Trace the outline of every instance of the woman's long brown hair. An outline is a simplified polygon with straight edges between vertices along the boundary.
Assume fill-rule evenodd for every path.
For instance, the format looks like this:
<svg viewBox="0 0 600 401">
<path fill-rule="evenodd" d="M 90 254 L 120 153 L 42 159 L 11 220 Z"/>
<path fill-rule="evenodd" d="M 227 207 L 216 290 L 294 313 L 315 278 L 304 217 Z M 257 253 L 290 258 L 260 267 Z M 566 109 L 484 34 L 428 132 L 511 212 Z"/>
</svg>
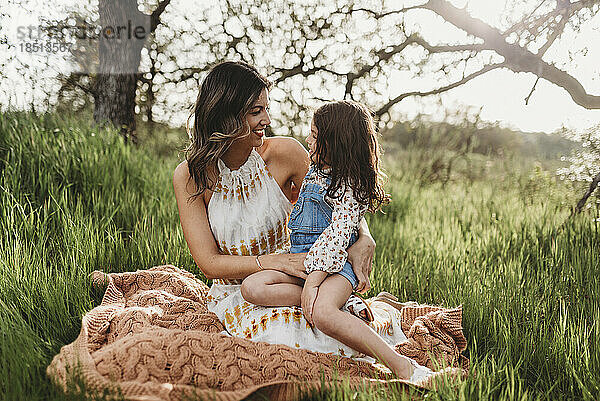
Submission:
<svg viewBox="0 0 600 401">
<path fill-rule="evenodd" d="M 235 140 L 250 134 L 250 128 L 246 121 L 246 115 L 258 98 L 263 89 L 271 87 L 271 83 L 252 66 L 242 62 L 224 62 L 214 66 L 202 82 L 193 111 L 188 120 L 188 131 L 191 141 L 186 150 L 186 156 L 190 177 L 196 183 L 196 192 L 189 198 L 193 200 L 207 189 L 212 189 L 215 183 L 209 178 L 208 168 L 217 164 L 219 158 L 223 156 Z M 189 126 L 189 121 L 193 116 L 194 120 L 193 128 Z"/>
<path fill-rule="evenodd" d="M 378 210 L 383 205 L 390 202 L 390 197 L 384 190 L 385 175 L 380 168 L 380 151 L 377 135 L 376 125 L 371 111 L 365 106 L 357 102 L 345 100 L 325 104 L 315 111 L 313 121 L 318 131 L 316 139 L 316 149 L 312 158 L 317 168 L 321 170 L 326 166 L 330 167 L 331 183 L 327 191 L 327 196 L 331 198 L 340 198 L 343 194 L 343 189 L 349 186 L 353 189 L 354 196 L 358 202 L 367 206 L 371 212 Z"/>
</svg>

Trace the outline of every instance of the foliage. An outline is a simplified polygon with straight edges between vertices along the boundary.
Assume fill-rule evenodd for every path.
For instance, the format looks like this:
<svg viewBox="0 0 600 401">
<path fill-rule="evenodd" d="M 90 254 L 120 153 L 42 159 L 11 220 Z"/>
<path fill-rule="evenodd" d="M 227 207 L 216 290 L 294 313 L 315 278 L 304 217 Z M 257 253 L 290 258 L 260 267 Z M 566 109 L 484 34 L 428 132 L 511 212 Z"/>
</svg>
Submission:
<svg viewBox="0 0 600 401">
<path fill-rule="evenodd" d="M 524 157 L 536 157 L 542 159 L 556 159 L 569 153 L 578 145 L 576 138 L 566 137 L 558 133 L 548 134 L 540 132 L 523 132 L 500 126 L 496 123 L 490 123 L 481 120 L 478 115 L 470 116 L 463 113 L 457 113 L 450 119 L 448 115 L 443 121 L 433 121 L 425 116 L 421 115 L 410 121 L 401 121 L 396 123 L 390 128 L 382 131 L 382 135 L 389 141 L 397 142 L 402 147 L 413 145 L 420 147 L 440 147 L 460 152 L 465 149 L 478 154 L 494 156 L 503 156 L 513 154 Z"/>
<path fill-rule="evenodd" d="M 141 53 L 140 72 L 137 77 L 136 112 L 145 119 L 175 126 L 182 126 L 196 97 L 199 83 L 207 70 L 216 63 L 225 59 L 246 61 L 256 66 L 276 83 L 272 94 L 276 133 L 299 136 L 308 123 L 311 107 L 324 100 L 351 98 L 368 104 L 387 122 L 395 119 L 394 105 L 409 97 L 430 96 L 450 90 L 492 70 L 502 68 L 535 74 L 567 90 L 575 102 L 587 108 L 597 108 L 597 100 L 585 91 L 582 77 L 569 75 L 571 66 L 548 50 L 560 40 L 563 32 L 576 34 L 586 25 L 591 24 L 600 7 L 600 0 L 558 1 L 507 1 L 498 20 L 473 23 L 470 13 L 477 9 L 468 2 L 462 10 L 445 1 L 423 1 L 408 7 L 366 0 L 298 1 L 233 0 L 195 4 L 191 12 L 179 2 L 168 0 L 138 0 L 138 8 L 149 17 L 159 9 L 159 24 Z M 94 67 L 99 59 L 95 48 L 76 45 L 70 55 L 56 54 L 49 58 L 20 55 L 0 58 L 1 74 L 0 96 L 11 105 L 45 110 L 60 102 L 78 108 L 91 104 L 96 91 Z M 69 3 L 44 8 L 44 19 L 57 19 L 67 26 L 86 24 L 95 27 L 98 22 L 98 7 L 95 2 Z M 578 41 L 570 41 L 568 55 L 586 53 Z M 8 37 L 0 25 L 0 40 Z M 19 44 L 10 42 L 13 49 Z"/>
<path fill-rule="evenodd" d="M 571 166 L 559 169 L 557 173 L 561 179 L 578 182 L 591 182 L 594 177 L 600 173 L 600 123 L 588 130 L 581 132 L 571 130 L 567 130 L 562 134 L 571 140 L 579 142 L 581 146 L 573 151 L 570 156 L 564 158 Z"/>
<path fill-rule="evenodd" d="M 595 222 L 577 217 L 558 230 L 569 210 L 559 200 L 577 198 L 561 181 L 551 180 L 531 189 L 526 201 L 520 196 L 517 177 L 493 167 L 471 183 L 458 180 L 421 186 L 410 171 L 411 166 L 401 151 L 387 162 L 393 200 L 383 214 L 369 215 L 369 225 L 378 245 L 370 295 L 386 289 L 402 299 L 453 306 L 463 303 L 465 332 L 474 374 L 457 387 L 426 395 L 432 400 L 598 399 L 600 395 L 600 287 L 597 245 L 600 238 Z M 129 271 L 169 262 L 198 274 L 181 233 L 170 180 L 177 159 L 156 157 L 143 148 L 126 147 L 115 133 L 90 127 L 87 121 L 65 115 L 8 114 L 0 114 L 0 400 L 61 400 L 66 398 L 45 376 L 45 368 L 62 345 L 72 342 L 79 332 L 81 315 L 99 303 L 102 295 L 90 287 L 89 274 L 95 269 L 106 271 Z M 327 393 L 308 394 L 305 399 L 407 399 L 396 388 L 352 392 L 342 385 Z M 70 399 L 84 399 L 75 393 Z"/>
<path fill-rule="evenodd" d="M 464 181 L 470 183 L 475 181 L 488 179 L 493 171 L 501 172 L 500 177 L 510 175 L 518 186 L 521 196 L 529 197 L 529 187 L 535 187 L 534 192 L 544 186 L 551 185 L 548 171 L 553 169 L 558 165 L 565 166 L 557 159 L 575 147 L 576 143 L 557 134 L 525 133 L 485 122 L 479 119 L 478 114 L 472 115 L 462 112 L 456 112 L 445 117 L 442 122 L 432 121 L 425 116 L 420 116 L 410 121 L 398 122 L 388 129 L 381 130 L 387 156 L 400 161 L 398 170 L 412 176 L 421 186 L 438 182 L 444 185 L 451 181 Z M 526 173 L 531 169 L 535 171 L 530 174 Z"/>
<path fill-rule="evenodd" d="M 55 114 L 38 117 L 27 113 L 14 114 L 0 114 L 0 338 L 0 399 L 62 399 L 60 392 L 51 385 L 45 375 L 45 368 L 62 345 L 73 341 L 79 332 L 81 316 L 100 301 L 101 294 L 94 293 L 90 286 L 89 274 L 95 269 L 117 271 L 169 262 L 196 271 L 181 234 L 169 181 L 173 164 L 150 158 L 146 151 L 129 148 L 112 132 L 89 127 L 89 123 Z"/>
</svg>

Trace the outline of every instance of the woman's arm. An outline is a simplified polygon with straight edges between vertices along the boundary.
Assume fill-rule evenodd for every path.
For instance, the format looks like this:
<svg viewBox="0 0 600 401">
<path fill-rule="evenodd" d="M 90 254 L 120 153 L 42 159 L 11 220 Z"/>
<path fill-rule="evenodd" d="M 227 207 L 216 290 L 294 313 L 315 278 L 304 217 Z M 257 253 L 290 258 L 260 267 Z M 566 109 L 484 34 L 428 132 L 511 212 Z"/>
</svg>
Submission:
<svg viewBox="0 0 600 401">
<path fill-rule="evenodd" d="M 202 195 L 192 202 L 188 200 L 193 191 L 194 182 L 188 180 L 189 176 L 187 162 L 183 162 L 175 170 L 173 178 L 173 184 L 179 212 L 183 233 L 192 256 L 197 265 L 207 278 L 236 279 L 242 279 L 259 270 L 255 256 L 222 255 L 215 241 L 209 225 L 205 203 Z M 305 254 L 273 254 L 260 256 L 260 261 L 263 268 L 282 271 L 293 276 L 305 278 L 303 262 Z"/>
<path fill-rule="evenodd" d="M 356 291 L 360 293 L 365 293 L 371 288 L 369 276 L 371 272 L 374 253 L 376 244 L 370 233 L 366 220 L 362 217 L 359 232 L 359 239 L 347 250 L 348 256 L 348 260 L 351 264 L 358 280 L 358 283 Z"/>
</svg>

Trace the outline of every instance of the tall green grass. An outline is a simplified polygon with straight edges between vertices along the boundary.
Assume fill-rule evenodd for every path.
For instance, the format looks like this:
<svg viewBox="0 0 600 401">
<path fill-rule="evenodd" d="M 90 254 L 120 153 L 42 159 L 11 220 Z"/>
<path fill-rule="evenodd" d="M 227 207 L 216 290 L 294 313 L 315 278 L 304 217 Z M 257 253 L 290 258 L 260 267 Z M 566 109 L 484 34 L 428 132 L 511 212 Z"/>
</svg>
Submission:
<svg viewBox="0 0 600 401">
<path fill-rule="evenodd" d="M 99 302 L 100 294 L 93 294 L 88 276 L 93 270 L 120 271 L 132 270 L 170 262 L 193 270 L 193 264 L 178 226 L 177 211 L 170 184 L 173 163 L 153 159 L 146 153 L 124 145 L 116 133 L 95 128 L 70 117 L 62 118 L 58 115 L 34 116 L 27 114 L 0 114 L 0 331 L 0 396 L 7 400 L 61 398 L 45 376 L 45 368 L 61 346 L 74 340 L 80 329 L 81 316 Z"/>
<path fill-rule="evenodd" d="M 598 399 L 600 395 L 600 294 L 597 223 L 587 215 L 573 220 L 560 228 L 576 195 L 566 187 L 549 179 L 494 171 L 480 179 L 423 185 L 416 178 L 420 174 L 400 151 L 395 165 L 390 165 L 393 202 L 384 213 L 368 217 L 377 245 L 372 295 L 385 289 L 404 299 L 454 306 L 463 303 L 463 320 L 474 374 L 456 388 L 429 394 L 427 398 L 467 400 L 528 399 Z M 73 341 L 79 332 L 81 316 L 100 301 L 101 294 L 90 288 L 89 274 L 94 270 L 127 271 L 169 262 L 198 274 L 181 233 L 170 180 L 178 157 L 160 158 L 146 150 L 125 146 L 113 131 L 96 128 L 72 116 L 0 113 L 0 400 L 57 400 L 66 397 L 45 377 L 45 369 L 60 347 Z M 314 399 L 401 399 L 396 391 L 367 390 L 356 393 L 343 388 L 306 397 Z"/>
</svg>

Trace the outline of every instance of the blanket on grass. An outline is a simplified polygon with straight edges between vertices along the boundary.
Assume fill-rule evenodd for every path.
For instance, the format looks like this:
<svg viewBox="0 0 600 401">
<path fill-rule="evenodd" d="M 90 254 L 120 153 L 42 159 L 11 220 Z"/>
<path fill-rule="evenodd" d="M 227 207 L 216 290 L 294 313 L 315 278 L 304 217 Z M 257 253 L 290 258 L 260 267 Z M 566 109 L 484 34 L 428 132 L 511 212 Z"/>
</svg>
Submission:
<svg viewBox="0 0 600 401">
<path fill-rule="evenodd" d="M 385 368 L 362 361 L 228 336 L 223 333 L 224 327 L 214 314 L 208 311 L 205 301 L 209 288 L 190 272 L 168 265 L 133 272 L 107 274 L 96 271 L 93 275 L 94 284 L 107 285 L 101 304 L 83 316 L 80 334 L 73 343 L 65 345 L 47 368 L 47 374 L 66 391 L 80 391 L 112 394 L 130 400 L 148 401 L 179 400 L 199 397 L 221 401 L 240 400 L 258 392 L 274 399 L 290 399 L 298 397 L 303 392 L 330 386 L 341 380 L 352 387 L 377 386 L 408 386 L 404 380 L 393 380 Z M 447 376 L 457 377 L 467 372 L 468 362 L 460 353 L 467 347 L 461 326 L 462 308 L 448 309 L 421 305 L 402 308 L 403 329 L 410 339 L 396 347 L 398 351 L 435 370 L 434 361 L 441 361 L 458 368 L 446 368 Z M 421 383 L 425 389 L 434 383 Z"/>
</svg>

